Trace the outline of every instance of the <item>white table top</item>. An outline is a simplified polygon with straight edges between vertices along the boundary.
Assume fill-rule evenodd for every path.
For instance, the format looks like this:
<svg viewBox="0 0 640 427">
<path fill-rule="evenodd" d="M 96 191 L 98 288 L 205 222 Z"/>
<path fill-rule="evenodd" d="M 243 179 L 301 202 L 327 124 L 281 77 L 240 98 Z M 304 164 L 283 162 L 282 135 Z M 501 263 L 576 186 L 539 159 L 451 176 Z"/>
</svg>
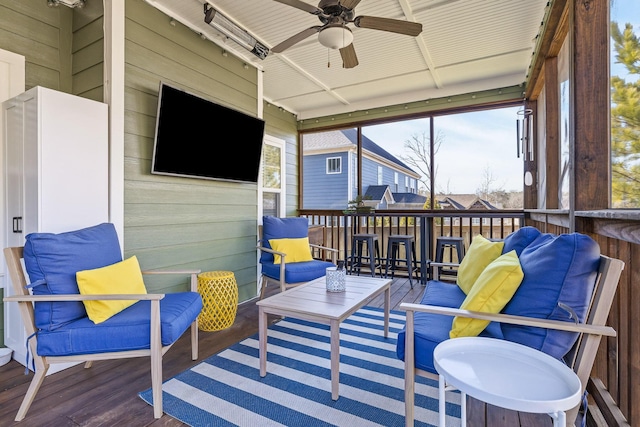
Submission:
<svg viewBox="0 0 640 427">
<path fill-rule="evenodd" d="M 295 287 L 256 302 L 257 306 L 261 306 L 268 312 L 281 312 L 284 310 L 291 315 L 318 315 L 327 319 L 334 319 L 342 321 L 374 296 L 382 292 L 389 287 L 392 281 L 391 279 L 362 276 L 346 275 L 346 290 L 342 292 L 327 292 L 326 287 L 326 280 L 324 276 L 304 284 Z"/>
<path fill-rule="evenodd" d="M 479 337 L 466 337 L 446 340 L 438 345 L 434 351 L 434 365 L 439 374 L 443 375 L 447 383 L 468 394 L 482 401 L 511 410 L 536 413 L 549 413 L 568 410 L 576 406 L 581 400 L 581 383 L 575 372 L 561 362 L 546 354 L 526 346 L 503 340 Z"/>
</svg>

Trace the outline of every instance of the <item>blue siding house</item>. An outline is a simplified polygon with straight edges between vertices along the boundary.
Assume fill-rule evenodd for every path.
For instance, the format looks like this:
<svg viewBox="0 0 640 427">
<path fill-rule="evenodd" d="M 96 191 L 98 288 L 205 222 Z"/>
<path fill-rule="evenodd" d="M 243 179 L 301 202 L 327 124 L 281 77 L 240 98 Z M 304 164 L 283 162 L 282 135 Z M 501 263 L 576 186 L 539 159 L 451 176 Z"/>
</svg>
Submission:
<svg viewBox="0 0 640 427">
<path fill-rule="evenodd" d="M 349 200 L 353 200 L 358 195 L 357 182 L 357 133 L 355 129 L 347 129 L 308 134 L 302 136 L 303 162 L 303 209 L 346 209 Z M 368 199 L 365 203 L 377 209 L 394 208 L 396 203 L 393 194 L 414 194 L 414 207 L 421 208 L 426 198 L 417 194 L 419 175 L 400 160 L 363 135 L 362 140 L 362 176 L 363 194 Z"/>
</svg>

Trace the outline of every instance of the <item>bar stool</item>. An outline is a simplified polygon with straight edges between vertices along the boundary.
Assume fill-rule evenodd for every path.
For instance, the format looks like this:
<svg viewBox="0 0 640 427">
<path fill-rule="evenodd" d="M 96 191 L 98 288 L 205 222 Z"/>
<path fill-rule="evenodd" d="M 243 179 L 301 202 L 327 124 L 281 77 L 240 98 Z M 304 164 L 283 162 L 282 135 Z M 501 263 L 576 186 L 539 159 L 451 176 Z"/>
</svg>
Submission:
<svg viewBox="0 0 640 427">
<path fill-rule="evenodd" d="M 439 263 L 443 262 L 445 248 L 449 248 L 451 250 L 455 249 L 457 257 L 457 263 L 461 262 L 464 256 L 464 239 L 461 237 L 439 236 L 436 240 L 436 250 L 435 261 Z M 443 267 L 439 267 L 439 274 L 443 273 L 453 275 L 457 275 L 457 270 L 452 268 L 444 269 Z M 449 261 L 453 262 L 453 258 Z"/>
<path fill-rule="evenodd" d="M 399 267 L 395 264 L 399 262 L 398 257 L 400 249 L 400 245 L 404 245 L 405 251 L 405 258 L 404 262 L 406 263 L 411 288 L 413 288 L 412 275 L 413 277 L 413 263 L 416 258 L 415 241 L 413 235 L 390 235 L 388 238 L 385 273 L 385 277 L 387 277 L 389 268 L 391 267 L 391 277 L 394 278 L 394 272 Z"/>
<path fill-rule="evenodd" d="M 351 254 L 350 275 L 355 270 L 359 276 L 363 264 L 363 260 L 367 260 L 371 271 L 371 276 L 375 276 L 375 271 L 378 266 L 380 269 L 380 273 L 382 273 L 380 264 L 377 262 L 380 258 L 380 254 L 378 236 L 377 234 L 364 234 L 354 234 L 352 240 Z M 363 255 L 363 247 L 366 243 L 367 247 L 368 255 Z"/>
</svg>

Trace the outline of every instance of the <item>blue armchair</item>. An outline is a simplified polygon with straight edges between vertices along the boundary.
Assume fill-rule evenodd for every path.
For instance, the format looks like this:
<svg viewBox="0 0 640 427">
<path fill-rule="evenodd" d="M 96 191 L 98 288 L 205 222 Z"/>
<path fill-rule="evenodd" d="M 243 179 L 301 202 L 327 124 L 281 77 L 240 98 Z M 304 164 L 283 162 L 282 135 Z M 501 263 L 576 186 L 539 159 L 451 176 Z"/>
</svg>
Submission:
<svg viewBox="0 0 640 427">
<path fill-rule="evenodd" d="M 260 294 L 260 298 L 263 298 L 267 286 L 270 281 L 278 282 L 282 292 L 290 287 L 301 284 L 325 275 L 326 268 L 336 266 L 338 250 L 331 248 L 308 243 L 308 219 L 299 217 L 281 218 L 270 216 L 264 216 L 260 239 L 257 247 L 260 252 L 260 262 L 262 269 L 262 282 Z M 312 253 L 312 249 L 328 252 L 331 256 L 332 262 L 314 259 Z"/>
<path fill-rule="evenodd" d="M 162 356 L 190 326 L 191 330 L 192 359 L 196 361 L 198 354 L 197 318 L 202 308 L 201 296 L 196 292 L 198 271 L 153 271 L 152 274 L 181 274 L 190 276 L 190 291 L 167 294 L 147 294 L 136 257 L 123 261 L 116 231 L 112 224 L 105 223 L 96 226 L 61 234 L 35 233 L 27 235 L 24 247 L 5 248 L 4 252 L 14 292 L 14 296 L 4 297 L 5 301 L 18 303 L 29 339 L 28 350 L 33 359 L 34 376 L 16 416 L 15 421 L 24 419 L 51 363 L 86 362 L 85 367 L 90 368 L 91 361 L 146 356 L 150 357 L 154 413 L 155 418 L 162 417 Z M 103 292 L 91 292 L 91 286 Z M 26 271 L 26 275 L 21 263 L 23 258 Z"/>
</svg>

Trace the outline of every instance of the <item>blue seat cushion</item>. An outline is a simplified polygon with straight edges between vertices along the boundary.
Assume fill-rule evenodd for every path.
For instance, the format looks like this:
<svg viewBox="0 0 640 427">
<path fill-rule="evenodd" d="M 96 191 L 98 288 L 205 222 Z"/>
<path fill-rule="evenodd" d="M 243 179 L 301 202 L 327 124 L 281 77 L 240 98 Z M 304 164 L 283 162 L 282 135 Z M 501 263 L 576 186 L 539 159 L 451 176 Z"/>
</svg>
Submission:
<svg viewBox="0 0 640 427">
<path fill-rule="evenodd" d="M 444 315 L 416 312 L 414 316 L 414 344 L 415 366 L 420 369 L 437 374 L 433 361 L 433 352 L 436 346 L 441 342 L 449 339 L 449 333 L 452 327 L 453 317 Z M 427 285 L 420 304 L 434 305 L 443 307 L 458 308 L 467 296 L 457 285 L 438 281 L 430 281 Z M 503 339 L 499 324 L 491 322 L 480 335 L 481 336 Z M 398 333 L 396 350 L 397 356 L 400 360 L 404 360 L 405 354 L 405 342 L 406 332 L 404 328 Z"/>
<path fill-rule="evenodd" d="M 523 250 L 537 238 L 542 234 L 537 228 L 530 226 L 525 226 L 507 236 L 504 240 L 504 245 L 502 254 L 505 254 L 515 249 L 517 255 L 520 256 Z"/>
<path fill-rule="evenodd" d="M 52 331 L 43 330 L 38 332 L 37 352 L 40 356 L 55 356 L 112 352 L 145 349 L 150 349 L 150 301 L 140 301 L 101 323 L 95 324 L 87 317 L 66 324 Z M 171 344 L 178 339 L 197 317 L 202 308 L 202 300 L 200 295 L 195 292 L 166 293 L 164 298 L 160 301 L 161 339 L 163 346 Z"/>
<path fill-rule="evenodd" d="M 308 237 L 308 221 L 306 218 L 294 217 L 281 218 L 272 216 L 263 216 L 262 235 L 261 245 L 266 248 L 271 249 L 269 240 L 273 239 L 292 238 L 301 238 Z M 273 254 L 262 251 L 260 261 L 264 263 L 273 262 L 274 259 Z"/>
<path fill-rule="evenodd" d="M 301 262 L 289 263 L 285 263 L 285 283 L 296 283 L 305 282 L 324 276 L 325 276 L 327 267 L 335 267 L 334 263 L 318 260 Z M 275 280 L 280 280 L 280 265 L 272 262 L 262 262 L 262 274 Z"/>
<path fill-rule="evenodd" d="M 103 267 L 122 261 L 122 256 L 116 230 L 112 223 L 104 223 L 98 225 L 74 231 L 56 234 L 50 233 L 31 233 L 27 235 L 24 250 L 25 267 L 31 284 L 40 283 L 32 288 L 34 295 L 79 294 L 75 272 Z M 83 302 L 36 302 L 34 310 L 36 328 L 49 331 L 54 330 L 66 324 L 87 316 Z"/>
<path fill-rule="evenodd" d="M 588 236 L 576 233 L 555 236 L 551 234 L 542 234 L 523 250 L 519 258 L 524 275 L 522 283 L 508 304 L 503 308 L 503 313 L 543 319 L 570 321 L 569 313 L 558 304 L 563 303 L 570 307 L 577 315 L 580 323 L 584 322 L 598 271 L 600 255 L 599 245 Z M 576 333 L 525 326 L 502 324 L 502 331 L 506 340 L 520 343 L 540 350 L 556 358 L 560 359 L 570 350 L 578 336 Z"/>
</svg>

